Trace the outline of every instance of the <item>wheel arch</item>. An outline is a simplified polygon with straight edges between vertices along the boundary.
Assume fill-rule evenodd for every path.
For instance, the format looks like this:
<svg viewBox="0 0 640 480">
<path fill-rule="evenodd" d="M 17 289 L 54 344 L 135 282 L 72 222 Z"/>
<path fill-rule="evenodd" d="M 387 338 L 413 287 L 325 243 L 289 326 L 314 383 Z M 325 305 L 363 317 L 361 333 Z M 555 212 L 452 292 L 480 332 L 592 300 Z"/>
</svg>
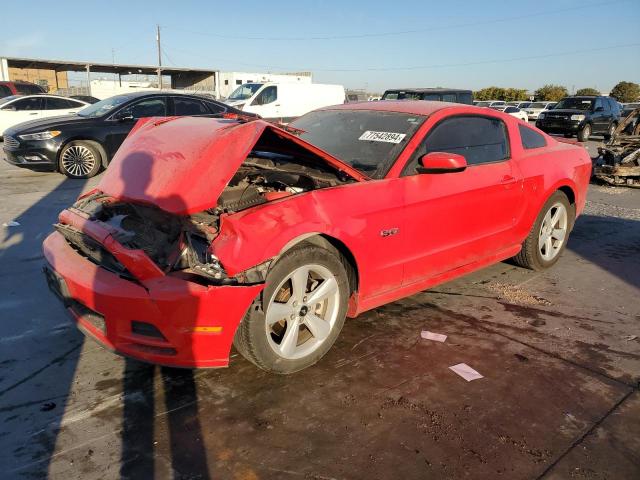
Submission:
<svg viewBox="0 0 640 480">
<path fill-rule="evenodd" d="M 275 261 L 287 251 L 299 244 L 304 243 L 308 243 L 330 250 L 336 251 L 341 257 L 346 268 L 349 282 L 350 294 L 358 291 L 360 279 L 359 274 L 358 263 L 353 253 L 345 243 L 337 238 L 328 234 L 319 232 L 311 232 L 299 236 L 286 243 L 274 260 Z"/>
</svg>

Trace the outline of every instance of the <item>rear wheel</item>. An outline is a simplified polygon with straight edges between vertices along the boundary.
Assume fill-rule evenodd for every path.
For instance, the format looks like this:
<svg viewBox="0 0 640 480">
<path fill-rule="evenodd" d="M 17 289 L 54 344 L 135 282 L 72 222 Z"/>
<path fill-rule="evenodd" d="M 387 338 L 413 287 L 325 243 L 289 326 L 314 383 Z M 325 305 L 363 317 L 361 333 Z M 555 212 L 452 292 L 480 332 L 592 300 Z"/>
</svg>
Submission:
<svg viewBox="0 0 640 480">
<path fill-rule="evenodd" d="M 93 141 L 72 141 L 65 146 L 60 155 L 59 165 L 62 173 L 71 178 L 89 178 L 94 176 L 99 172 L 102 162 L 102 158 L 99 150 Z"/>
<path fill-rule="evenodd" d="M 262 294 L 262 309 L 250 308 L 239 327 L 234 339 L 234 345 L 243 356 L 262 369 L 276 373 L 285 374 L 296 372 L 314 364 L 324 356 L 334 343 L 345 321 L 349 292 L 347 274 L 344 266 L 337 254 L 317 246 L 305 245 L 286 252 L 277 262 L 267 276 L 267 285 Z"/>
<path fill-rule="evenodd" d="M 530 233 L 523 243 L 521 251 L 513 258 L 518 265 L 534 270 L 543 270 L 551 266 L 558 261 L 560 255 L 566 246 L 569 234 L 573 226 L 574 218 L 573 210 L 565 194 L 557 190 L 547 201 L 541 210 Z"/>
<path fill-rule="evenodd" d="M 590 137 L 592 132 L 592 128 L 590 124 L 586 123 L 578 132 L 578 140 L 581 142 L 585 142 L 590 139 L 588 138 Z"/>
</svg>

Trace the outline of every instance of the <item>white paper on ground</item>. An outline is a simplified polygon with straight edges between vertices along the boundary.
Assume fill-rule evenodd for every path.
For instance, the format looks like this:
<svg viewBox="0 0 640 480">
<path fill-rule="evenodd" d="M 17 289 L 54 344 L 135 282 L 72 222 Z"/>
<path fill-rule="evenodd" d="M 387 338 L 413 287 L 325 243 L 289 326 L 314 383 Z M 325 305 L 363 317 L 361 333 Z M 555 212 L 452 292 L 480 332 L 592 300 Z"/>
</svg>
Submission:
<svg viewBox="0 0 640 480">
<path fill-rule="evenodd" d="M 10 221 L 2 224 L 4 225 L 2 226 L 7 227 L 13 227 L 20 226 L 20 223 L 15 221 Z"/>
<path fill-rule="evenodd" d="M 439 342 L 443 342 L 447 339 L 447 335 L 435 333 L 428 331 L 422 331 L 421 334 L 421 338 L 428 340 L 430 340 Z"/>
<path fill-rule="evenodd" d="M 470 381 L 477 379 L 484 378 L 481 374 L 466 364 L 465 363 L 461 363 L 450 367 L 449 368 L 457 374 L 465 379 L 465 380 Z"/>
</svg>

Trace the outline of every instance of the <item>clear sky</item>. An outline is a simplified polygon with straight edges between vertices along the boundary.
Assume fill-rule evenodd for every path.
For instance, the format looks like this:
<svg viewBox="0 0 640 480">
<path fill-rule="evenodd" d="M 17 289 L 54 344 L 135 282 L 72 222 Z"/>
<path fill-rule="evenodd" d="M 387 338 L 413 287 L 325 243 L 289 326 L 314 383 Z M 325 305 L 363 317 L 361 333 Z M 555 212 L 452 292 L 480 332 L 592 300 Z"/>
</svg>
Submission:
<svg viewBox="0 0 640 480">
<path fill-rule="evenodd" d="M 534 89 L 546 83 L 560 83 L 571 89 L 592 86 L 606 92 L 620 80 L 640 82 L 640 0 L 612 1 L 601 0 L 419 1 L 324 1 L 316 0 L 162 1 L 59 1 L 2 1 L 0 29 L 0 55 L 103 62 L 112 62 L 112 48 L 116 62 L 157 64 L 155 28 L 160 23 L 164 64 L 238 71 L 312 71 L 316 82 L 344 84 L 347 88 L 365 88 L 372 92 L 398 86 L 478 88 L 491 85 Z"/>
</svg>

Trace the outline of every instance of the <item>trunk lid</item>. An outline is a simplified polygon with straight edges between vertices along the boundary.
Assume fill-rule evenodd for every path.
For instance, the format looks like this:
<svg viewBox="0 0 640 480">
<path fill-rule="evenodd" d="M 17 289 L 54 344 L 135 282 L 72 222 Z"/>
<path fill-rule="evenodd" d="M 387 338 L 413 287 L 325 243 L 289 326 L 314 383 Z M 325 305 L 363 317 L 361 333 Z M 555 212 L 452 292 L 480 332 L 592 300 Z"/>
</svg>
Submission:
<svg viewBox="0 0 640 480">
<path fill-rule="evenodd" d="M 235 120 L 188 117 L 143 119 L 139 122 L 117 152 L 96 189 L 110 196 L 123 201 L 152 204 L 167 212 L 179 215 L 188 215 L 215 207 L 220 195 L 265 131 L 269 130 L 282 139 L 297 144 L 327 164 L 359 181 L 367 180 L 366 176 L 327 153 L 270 123 L 261 120 L 239 123 Z"/>
</svg>

